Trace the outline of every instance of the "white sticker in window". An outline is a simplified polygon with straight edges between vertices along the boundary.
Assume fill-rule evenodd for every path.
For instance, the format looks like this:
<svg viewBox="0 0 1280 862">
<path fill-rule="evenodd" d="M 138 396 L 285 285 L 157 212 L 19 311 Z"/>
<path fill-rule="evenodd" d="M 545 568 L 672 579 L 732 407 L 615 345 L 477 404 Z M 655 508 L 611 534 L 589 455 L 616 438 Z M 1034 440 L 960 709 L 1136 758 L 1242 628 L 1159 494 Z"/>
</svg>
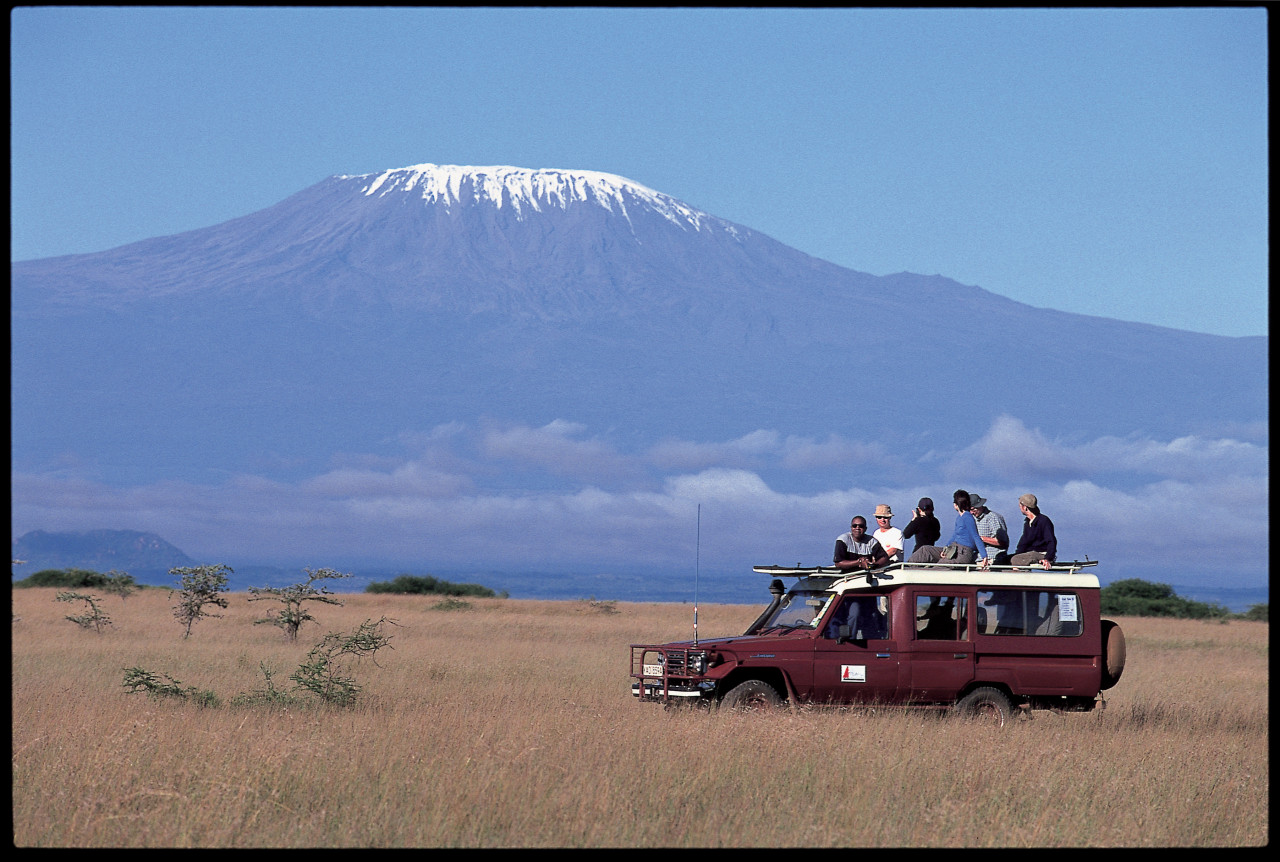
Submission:
<svg viewBox="0 0 1280 862">
<path fill-rule="evenodd" d="M 841 681 L 862 683 L 866 681 L 866 667 L 863 665 L 841 665 Z"/>
<path fill-rule="evenodd" d="M 1074 622 L 1078 621 L 1077 607 L 1077 597 L 1074 595 L 1058 595 L 1059 617 L 1061 622 Z"/>
</svg>

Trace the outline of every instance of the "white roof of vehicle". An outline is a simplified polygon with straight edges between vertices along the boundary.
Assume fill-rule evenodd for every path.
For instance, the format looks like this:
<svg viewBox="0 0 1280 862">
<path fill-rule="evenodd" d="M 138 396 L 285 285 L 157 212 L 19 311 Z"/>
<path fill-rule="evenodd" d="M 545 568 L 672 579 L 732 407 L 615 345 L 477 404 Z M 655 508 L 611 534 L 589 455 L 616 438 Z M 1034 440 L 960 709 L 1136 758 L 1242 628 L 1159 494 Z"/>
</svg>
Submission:
<svg viewBox="0 0 1280 862">
<path fill-rule="evenodd" d="M 916 584 L 947 586 L 960 585 L 995 588 L 1030 587 L 1098 589 L 1100 585 L 1097 576 L 1079 571 L 1082 567 L 1096 565 L 1096 560 L 1083 563 L 1062 563 L 1047 570 L 1038 565 L 1030 567 L 993 566 L 984 570 L 979 565 L 959 566 L 952 564 L 922 564 L 900 563 L 873 570 L 853 573 L 832 567 L 794 568 L 774 566 L 755 566 L 755 571 L 767 574 L 813 578 L 833 578 L 828 590 L 839 593 L 855 590 Z"/>
</svg>

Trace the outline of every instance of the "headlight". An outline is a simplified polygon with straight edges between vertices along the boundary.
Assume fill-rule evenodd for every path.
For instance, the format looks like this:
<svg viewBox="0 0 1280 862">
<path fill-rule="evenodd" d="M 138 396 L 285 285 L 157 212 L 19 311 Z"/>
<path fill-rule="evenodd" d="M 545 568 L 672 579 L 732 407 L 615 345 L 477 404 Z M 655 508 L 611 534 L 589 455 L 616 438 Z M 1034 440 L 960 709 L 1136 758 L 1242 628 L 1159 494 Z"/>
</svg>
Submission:
<svg viewBox="0 0 1280 862">
<path fill-rule="evenodd" d="M 689 669 L 691 673 L 700 675 L 706 672 L 707 666 L 707 655 L 699 653 L 694 653 L 689 656 Z"/>
</svg>

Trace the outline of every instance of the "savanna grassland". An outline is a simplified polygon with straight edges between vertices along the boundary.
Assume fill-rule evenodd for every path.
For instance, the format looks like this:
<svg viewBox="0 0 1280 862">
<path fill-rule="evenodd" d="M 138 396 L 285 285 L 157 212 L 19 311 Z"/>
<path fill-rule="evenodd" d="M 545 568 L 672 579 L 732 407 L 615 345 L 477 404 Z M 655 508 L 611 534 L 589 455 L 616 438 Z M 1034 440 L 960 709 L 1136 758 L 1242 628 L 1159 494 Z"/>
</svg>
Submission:
<svg viewBox="0 0 1280 862">
<path fill-rule="evenodd" d="M 114 624 L 98 635 L 63 618 L 75 609 L 44 588 L 12 590 L 13 841 L 17 847 L 204 847 L 208 848 L 415 847 L 1232 847 L 1265 845 L 1269 839 L 1268 624 L 1125 618 L 1128 665 L 1103 712 L 1063 715 L 1044 712 L 1001 729 L 932 713 L 809 709 L 764 715 L 663 708 L 635 702 L 629 694 L 629 643 L 690 638 L 693 609 L 687 605 L 468 599 L 468 608 L 441 610 L 436 596 L 343 595 L 344 606 L 316 605 L 295 643 L 274 626 L 254 624 L 271 608 L 234 593 L 222 618 L 198 620 L 186 641 L 163 588 L 99 600 Z M 264 688 L 264 664 L 280 688 L 320 637 L 386 616 L 391 645 L 355 671 L 362 689 L 354 706 L 239 704 L 234 697 Z M 142 667 L 219 696 L 220 706 L 126 691 L 125 668 Z M 747 606 L 700 606 L 700 637 L 741 633 L 760 609 Z"/>
</svg>

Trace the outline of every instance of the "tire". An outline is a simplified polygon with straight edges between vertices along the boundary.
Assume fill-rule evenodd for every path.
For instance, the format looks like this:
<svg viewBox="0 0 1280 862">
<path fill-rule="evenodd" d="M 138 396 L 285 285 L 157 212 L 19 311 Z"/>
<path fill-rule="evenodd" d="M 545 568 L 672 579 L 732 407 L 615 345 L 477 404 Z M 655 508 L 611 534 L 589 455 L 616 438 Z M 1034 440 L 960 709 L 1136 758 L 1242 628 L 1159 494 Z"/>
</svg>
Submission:
<svg viewBox="0 0 1280 862">
<path fill-rule="evenodd" d="M 1126 643 L 1123 631 L 1119 625 L 1113 621 L 1103 619 L 1101 623 L 1102 649 L 1102 671 L 1100 683 L 1100 690 L 1106 690 L 1112 688 L 1119 680 L 1123 672 L 1126 660 Z"/>
<path fill-rule="evenodd" d="M 720 708 L 744 711 L 768 711 L 779 708 L 782 704 L 782 698 L 774 687 L 760 680 L 750 679 L 739 684 L 725 694 L 721 701 Z"/>
<path fill-rule="evenodd" d="M 978 687 L 957 702 L 955 709 L 959 715 L 992 724 L 998 727 L 1002 727 L 1013 718 L 1014 713 L 1012 700 L 1002 690 L 992 687 Z"/>
</svg>

